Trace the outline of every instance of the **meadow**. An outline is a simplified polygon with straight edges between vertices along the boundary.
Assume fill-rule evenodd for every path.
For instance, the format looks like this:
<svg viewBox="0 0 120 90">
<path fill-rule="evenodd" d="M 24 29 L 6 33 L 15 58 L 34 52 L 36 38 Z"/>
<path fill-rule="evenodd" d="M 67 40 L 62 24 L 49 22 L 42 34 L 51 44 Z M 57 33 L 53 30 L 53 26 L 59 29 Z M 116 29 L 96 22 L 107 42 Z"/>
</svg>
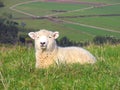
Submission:
<svg viewBox="0 0 120 90">
<path fill-rule="evenodd" d="M 87 2 L 91 2 L 104 3 L 109 3 L 109 4 L 113 3 L 111 4 L 116 3 L 120 3 L 120 1 L 118 0 L 108 0 L 110 1 L 106 0 L 98 0 L 100 1 L 96 0 L 74 0 L 77 1 L 82 1 Z"/>
<path fill-rule="evenodd" d="M 114 46 L 107 45 L 103 46 L 99 46 L 91 45 L 92 46 L 84 47 L 85 48 L 95 55 L 97 59 L 97 63 L 96 63 L 93 65 L 83 65 L 77 64 L 69 65 L 53 66 L 47 69 L 35 69 L 35 61 L 34 48 L 30 48 L 19 46 L 11 46 L 7 47 L 3 46 L 0 47 L 0 57 L 0 83 L 0 89 L 3 90 L 34 90 L 61 90 L 84 90 L 82 89 L 89 90 L 115 90 L 119 90 L 120 88 L 120 55 L 119 49 L 120 51 L 120 45 Z"/>
<path fill-rule="evenodd" d="M 79 11 L 72 13 L 68 13 L 70 12 L 63 14 L 63 16 L 67 15 L 65 16 L 69 15 L 73 16 L 82 15 L 98 15 L 102 14 L 100 15 L 104 14 L 102 15 L 109 14 L 120 14 L 120 9 L 119 11 L 120 5 L 118 5 L 120 4 L 112 5 L 100 7 L 95 8 L 97 7 L 95 7 L 89 10 L 90 9 L 87 10 Z"/>
<path fill-rule="evenodd" d="M 119 27 L 120 20 L 120 16 L 113 16 L 115 15 L 119 15 L 120 13 L 120 5 L 115 5 L 111 6 L 107 6 L 99 8 L 95 8 L 88 10 L 73 12 L 75 13 L 70 12 L 58 15 L 61 16 L 65 17 L 76 16 L 84 16 L 86 17 L 74 18 L 64 18 L 64 20 L 68 20 L 79 23 L 83 23 L 84 24 L 96 26 L 110 29 L 117 31 L 119 31 L 120 29 L 119 30 L 120 26 Z M 100 15 L 107 15 L 105 16 L 98 16 Z M 95 15 L 97 16 L 94 16 Z M 109 16 L 110 15 L 112 16 Z"/>
<path fill-rule="evenodd" d="M 119 27 L 120 20 L 119 22 L 120 18 L 119 16 L 115 16 L 112 18 L 108 17 L 110 16 L 106 17 L 101 17 L 97 16 L 99 17 L 93 17 L 81 18 L 67 19 L 65 20 L 68 20 L 79 23 L 90 25 L 99 27 L 108 28 L 111 30 L 116 31 L 120 31 L 120 28 L 119 30 L 120 26 Z M 89 22 L 88 23 L 88 21 L 89 21 Z"/>
<path fill-rule="evenodd" d="M 97 58 L 97 62 L 95 64 L 91 65 L 87 64 L 85 65 L 76 64 L 68 65 L 52 66 L 46 69 L 36 69 L 35 66 L 35 52 L 34 47 L 14 45 L 0 45 L 0 90 L 120 90 L 120 45 L 108 45 L 110 44 L 102 45 L 100 46 L 91 44 L 91 45 L 83 47 L 84 48 L 88 50 Z M 17 22 L 21 25 L 22 22 L 26 23 L 26 26 L 23 28 L 31 29 L 34 31 L 45 28 L 46 29 L 54 31 L 59 31 L 60 33 L 60 38 L 64 36 L 67 36 L 70 40 L 77 41 L 88 41 L 92 40 L 96 36 L 115 36 L 116 38 L 120 38 L 120 32 L 119 34 L 120 28 L 119 24 L 120 22 L 120 16 L 98 17 L 73 18 L 60 18 L 60 20 L 64 20 L 69 21 L 74 23 L 68 23 L 60 21 L 54 21 L 47 19 L 25 19 L 25 17 L 31 17 L 15 11 L 14 11 L 9 8 L 10 7 L 18 3 L 25 2 L 31 0 L 1 0 L 5 3 L 5 7 L 1 8 L 0 9 L 0 16 L 4 16 L 8 14 L 9 14 L 13 15 L 11 19 L 16 21 Z M 44 16 L 53 14 L 57 14 L 51 10 L 59 10 L 72 11 L 77 10 L 79 11 L 71 12 L 67 12 L 61 13 L 57 12 L 58 14 L 54 16 L 65 16 L 82 15 L 105 14 L 120 14 L 119 9 L 120 5 L 108 6 L 100 8 L 94 8 L 87 10 L 80 10 L 80 11 L 77 9 L 82 9 L 90 7 L 93 7 L 90 5 L 69 4 L 50 2 L 42 2 L 38 3 L 33 2 L 35 3 L 30 3 L 22 5 L 20 5 L 16 7 L 15 8 L 22 11 L 33 14 L 36 16 Z M 77 1 L 84 1 L 105 3 L 107 4 L 120 3 L 120 1 L 118 0 L 98 0 L 74 0 Z M 113 31 L 109 31 L 101 29 L 88 27 L 79 25 L 79 24 L 83 24 L 95 26 L 105 28 L 112 30 Z M 26 35 L 30 31 L 23 31 L 25 32 L 20 31 Z M 21 18 L 20 20 L 16 19 L 14 18 Z"/>
<path fill-rule="evenodd" d="M 75 4 L 77 5 L 63 3 L 51 2 L 46 2 L 48 3 L 44 2 L 31 2 L 33 3 L 24 4 L 17 6 L 16 9 L 26 12 L 30 13 L 37 16 L 42 16 L 57 13 L 52 11 L 55 10 L 57 10 L 66 11 L 64 12 L 74 10 L 82 8 L 89 7 L 87 5 L 83 5 Z"/>
<path fill-rule="evenodd" d="M 119 8 L 120 6 L 118 1 L 117 0 L 112 3 L 110 3 L 114 1 L 110 0 L 112 1 L 105 3 L 108 4 L 113 4 L 115 5 L 111 5 L 98 7 L 92 5 L 84 4 L 78 4 L 66 3 L 48 2 L 33 2 L 25 4 L 21 4 L 15 7 L 15 9 L 25 12 L 29 13 L 38 17 L 45 16 L 65 17 L 66 17 L 66 18 L 59 18 L 51 20 L 48 19 L 44 20 L 23 20 L 25 19 L 19 20 L 15 20 L 20 23 L 23 22 L 27 23 L 26 24 L 26 27 L 31 27 L 35 30 L 37 30 L 41 29 L 45 27 L 49 29 L 49 30 L 58 31 L 60 32 L 61 36 L 61 37 L 66 36 L 72 40 L 79 41 L 86 41 L 91 40 L 96 36 L 112 36 L 118 38 L 120 38 L 119 33 L 120 33 L 119 31 L 120 25 L 119 27 L 120 19 L 119 12 L 120 12 Z M 63 20 L 72 22 L 73 23 L 62 22 Z M 109 15 L 107 16 L 93 16 L 95 15 Z M 63 12 L 54 12 L 54 10 L 61 11 L 65 11 Z M 85 16 L 85 17 L 74 17 L 74 16 L 81 16 L 81 15 Z M 86 17 L 87 15 L 94 15 L 90 17 Z M 73 34 L 73 29 L 74 31 L 79 33 Z M 67 18 L 68 17 L 72 17 L 73 15 L 74 18 Z M 47 24 L 43 25 L 44 21 Z M 32 25 L 33 21 L 35 23 Z M 86 9 L 86 8 L 90 8 L 91 9 Z M 114 15 L 118 15 L 119 16 L 114 16 Z M 80 25 L 80 24 L 84 24 L 85 25 Z M 102 0 L 101 3 L 103 3 Z M 89 26 L 84 26 L 87 25 Z M 93 28 L 96 27 L 98 28 Z M 110 15 L 112 16 L 109 16 Z M 76 23 L 78 24 L 75 24 Z"/>
</svg>

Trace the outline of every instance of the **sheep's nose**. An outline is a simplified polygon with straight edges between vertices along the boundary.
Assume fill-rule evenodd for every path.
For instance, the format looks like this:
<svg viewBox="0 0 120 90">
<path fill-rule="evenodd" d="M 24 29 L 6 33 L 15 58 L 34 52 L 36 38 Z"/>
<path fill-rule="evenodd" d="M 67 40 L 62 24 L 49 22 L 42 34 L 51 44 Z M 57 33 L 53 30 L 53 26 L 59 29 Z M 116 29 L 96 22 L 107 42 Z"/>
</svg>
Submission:
<svg viewBox="0 0 120 90">
<path fill-rule="evenodd" d="M 40 42 L 41 45 L 44 45 L 46 43 L 44 42 Z"/>
</svg>

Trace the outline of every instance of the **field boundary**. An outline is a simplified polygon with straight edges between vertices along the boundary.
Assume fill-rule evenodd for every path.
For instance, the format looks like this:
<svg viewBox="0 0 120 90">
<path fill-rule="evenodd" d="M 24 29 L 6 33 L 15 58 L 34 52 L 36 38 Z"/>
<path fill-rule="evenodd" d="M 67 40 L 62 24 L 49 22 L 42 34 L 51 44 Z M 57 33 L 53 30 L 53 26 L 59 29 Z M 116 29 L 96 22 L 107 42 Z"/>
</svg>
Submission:
<svg viewBox="0 0 120 90">
<path fill-rule="evenodd" d="M 45 18 L 51 21 L 56 22 L 56 21 L 59 22 L 70 23 L 71 24 L 78 25 L 86 27 L 93 28 L 101 30 L 103 30 L 111 32 L 120 33 L 120 31 L 113 30 L 106 28 L 94 26 L 85 24 L 78 23 L 65 20 L 63 20 L 56 18 L 52 18 L 56 15 L 57 15 L 70 12 L 75 12 L 79 11 L 92 9 L 95 8 L 99 8 L 108 6 L 119 5 L 120 3 L 116 3 L 112 4 L 105 4 L 97 6 L 92 6 L 85 8 L 74 10 L 66 12 L 62 12 L 61 14 L 61 12 L 53 14 L 44 15 L 42 18 Z M 24 12 L 20 10 L 14 8 L 20 5 L 26 4 L 34 2 L 42 1 L 44 0 L 31 0 L 33 1 L 29 1 L 16 4 L 10 7 L 8 7 L 12 10 L 25 15 L 32 17 L 34 20 L 34 18 L 39 19 L 42 17 L 38 16 L 28 13 Z"/>
<path fill-rule="evenodd" d="M 99 27 L 90 25 L 78 23 L 65 20 L 60 20 L 60 21 L 71 24 L 82 26 L 92 28 L 102 30 L 111 32 L 120 33 L 120 31 L 117 31 L 110 29 Z"/>
<path fill-rule="evenodd" d="M 66 13 L 75 12 L 79 11 L 88 10 L 93 8 L 95 7 L 91 6 L 90 7 L 79 9 L 70 11 L 64 12 L 60 13 L 62 12 L 53 14 L 45 15 L 46 17 L 50 17 L 56 15 L 58 15 Z"/>
<path fill-rule="evenodd" d="M 43 1 L 41 0 L 31 0 L 33 1 L 28 1 L 19 3 L 14 5 L 8 8 L 19 13 L 32 17 L 36 17 L 36 15 L 35 15 L 21 11 L 21 10 L 16 9 L 14 8 L 20 5 L 27 4 L 34 2 Z"/>
<path fill-rule="evenodd" d="M 28 16 L 35 17 L 40 17 L 35 15 L 28 13 L 24 12 L 20 10 L 14 8 L 20 5 L 26 4 L 34 2 L 39 2 L 39 1 L 43 2 L 43 0 L 32 0 L 30 1 L 23 2 L 13 5 L 10 7 L 8 8 L 10 9 L 17 12 Z M 96 8 L 99 8 L 107 6 L 119 5 L 120 3 L 115 3 L 113 4 L 102 4 L 99 6 L 92 6 L 85 8 L 74 10 L 66 12 L 58 13 L 45 15 L 46 17 L 47 15 L 47 17 L 56 15 L 65 13 L 74 12 L 85 10 Z M 46 1 L 47 3 L 47 0 Z M 52 2 L 53 2 L 53 1 L 52 0 Z M 79 0 L 79 2 L 80 2 L 80 1 Z"/>
</svg>

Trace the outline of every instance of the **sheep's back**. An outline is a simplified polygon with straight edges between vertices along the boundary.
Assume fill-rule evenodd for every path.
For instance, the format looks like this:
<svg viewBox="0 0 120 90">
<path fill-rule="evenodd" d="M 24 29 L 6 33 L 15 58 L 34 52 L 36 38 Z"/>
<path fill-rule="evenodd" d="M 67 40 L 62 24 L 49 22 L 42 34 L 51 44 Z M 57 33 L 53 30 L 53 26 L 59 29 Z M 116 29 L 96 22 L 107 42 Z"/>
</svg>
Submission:
<svg viewBox="0 0 120 90">
<path fill-rule="evenodd" d="M 82 48 L 78 47 L 64 47 L 66 48 L 59 47 L 58 52 L 57 59 L 58 57 L 59 62 L 64 63 L 76 63 L 77 62 L 82 64 L 87 63 L 94 63 L 96 61 L 94 56 L 88 51 Z"/>
</svg>

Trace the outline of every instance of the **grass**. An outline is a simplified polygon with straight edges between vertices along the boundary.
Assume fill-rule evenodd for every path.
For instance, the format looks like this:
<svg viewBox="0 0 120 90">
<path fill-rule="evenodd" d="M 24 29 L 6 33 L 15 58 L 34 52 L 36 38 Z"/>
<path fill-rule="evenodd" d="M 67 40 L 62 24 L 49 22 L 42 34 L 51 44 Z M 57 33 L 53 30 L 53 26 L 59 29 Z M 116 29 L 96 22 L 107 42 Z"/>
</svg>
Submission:
<svg viewBox="0 0 120 90">
<path fill-rule="evenodd" d="M 17 23 L 18 21 L 21 26 L 21 22 L 27 23 L 26 24 L 25 28 L 29 28 L 37 31 L 38 30 L 45 28 L 46 29 L 54 31 L 59 31 L 60 33 L 60 37 L 66 36 L 72 40 L 77 41 L 86 41 L 91 40 L 97 35 L 105 35 L 114 36 L 118 38 L 120 38 L 119 33 L 111 32 L 103 30 L 90 28 L 91 27 L 83 27 L 78 25 L 66 24 L 62 22 L 57 22 L 46 20 L 48 19 L 44 20 L 43 19 L 41 20 L 26 19 L 22 19 L 20 20 L 16 20 Z M 41 2 L 33 2 L 35 3 L 31 3 L 22 5 L 16 7 L 17 9 L 22 10 L 29 13 L 33 13 L 34 15 L 38 15 L 42 16 L 56 13 L 54 12 L 51 11 L 53 10 L 63 10 L 68 11 L 85 8 L 89 6 L 85 5 L 83 5 L 75 4 L 77 5 L 64 3 L 59 3 L 47 2 L 49 3 Z M 120 24 L 119 16 L 117 17 L 95 17 L 77 18 L 73 18 L 69 19 L 67 18 L 64 20 L 69 20 L 73 22 L 85 24 L 94 26 L 101 27 L 114 30 L 117 31 L 119 31 L 119 22 Z M 95 8 L 88 10 L 79 11 L 70 13 L 60 14 L 61 17 L 61 15 L 65 16 L 80 15 L 97 14 L 119 14 L 119 9 L 120 5 L 116 5 L 112 6 L 109 6 L 101 8 Z M 4 8 L 0 8 L 0 10 L 2 13 L 6 12 L 12 14 L 13 16 L 13 18 L 18 17 L 28 17 L 28 16 L 21 14 L 18 13 L 14 11 L 9 10 L 8 8 L 13 5 L 20 2 L 29 1 L 27 0 L 23 0 L 21 1 L 17 0 L 14 2 L 7 0 L 5 0 L 6 7 Z M 109 3 L 113 2 L 113 0 L 108 1 L 105 1 Z M 89 2 L 94 1 L 92 0 Z M 114 1 L 114 3 L 115 2 L 118 0 Z M 103 2 L 103 1 L 104 0 L 100 1 Z M 26 35 L 28 34 L 26 33 L 25 33 Z M 95 1 L 97 0 L 93 0 Z"/>
<path fill-rule="evenodd" d="M 49 2 L 33 2 L 35 3 L 30 3 L 17 6 L 16 9 L 26 12 L 33 14 L 37 16 L 42 16 L 50 14 L 52 14 L 57 13 L 52 11 L 53 10 L 58 10 L 69 11 L 78 9 L 88 7 L 87 5 L 83 5 L 77 4 L 76 5 L 72 4 L 61 3 Z"/>
<path fill-rule="evenodd" d="M 34 50 L 33 48 L 21 47 L 22 46 L 9 47 L 1 46 L 0 49 L 0 89 L 3 90 L 3 89 L 10 90 L 17 90 L 15 89 L 22 90 L 48 90 L 84 90 L 82 89 L 89 90 L 101 90 L 99 89 L 106 90 L 119 90 L 120 88 L 120 74 L 119 76 L 120 70 L 120 62 L 119 58 L 120 60 L 119 54 L 120 56 L 119 48 L 120 50 L 120 45 L 114 46 L 107 45 L 100 47 L 102 46 L 98 46 L 90 45 L 92 46 L 84 47 L 93 53 L 97 58 L 97 63 L 93 65 L 82 65 L 78 64 L 68 65 L 64 65 L 51 67 L 47 69 L 35 69 L 35 61 Z"/>
<path fill-rule="evenodd" d="M 69 20 L 74 22 L 81 23 L 85 24 L 90 25 L 101 27 L 111 29 L 118 31 L 119 31 L 120 16 L 105 16 L 107 17 L 103 16 L 104 17 L 94 16 L 96 17 L 91 17 L 77 18 L 66 18 L 63 20 Z M 120 5 L 116 5 L 114 6 L 108 6 L 100 8 L 94 8 L 89 10 L 79 11 L 72 13 L 68 13 L 58 15 L 60 16 L 73 16 L 88 15 L 98 15 L 113 14 L 119 14 L 120 10 L 119 11 Z"/>
<path fill-rule="evenodd" d="M 107 36 L 105 35 L 109 36 L 113 36 L 119 38 L 120 38 L 119 33 L 115 32 L 107 31 L 104 30 L 91 28 L 85 27 L 78 25 L 69 24 L 65 24 L 66 28 L 68 26 L 70 28 L 74 28 L 72 29 L 78 30 L 82 32 L 83 32 L 83 33 L 85 36 L 88 35 L 92 38 L 92 37 L 97 36 Z M 78 37 L 80 38 L 82 37 Z M 81 34 L 82 34 L 82 33 L 81 32 Z M 86 38 L 87 40 L 87 37 Z M 85 38 L 84 37 L 84 39 L 85 39 Z M 89 39 L 90 39 L 90 38 L 89 37 Z M 82 40 L 83 39 L 81 39 L 81 40 Z"/>
<path fill-rule="evenodd" d="M 48 20 L 46 25 L 44 25 L 39 21 L 37 20 L 33 22 L 37 22 L 33 25 L 31 26 L 31 23 L 28 21 L 23 20 L 28 24 L 28 27 L 33 27 L 33 28 L 38 27 L 36 28 L 44 26 L 45 27 L 49 27 L 49 31 L 51 29 L 60 31 L 63 36 L 65 35 L 66 36 L 73 40 L 79 41 L 80 40 L 84 41 L 87 40 L 92 40 L 93 37 L 99 35 L 105 35 L 114 36 L 118 38 L 120 38 L 119 35 L 120 34 L 116 32 L 104 31 L 106 30 L 95 29 L 88 27 L 84 27 L 76 25 L 68 24 L 61 23 L 57 24 L 57 26 L 52 25 L 52 21 L 51 23 L 47 23 L 49 22 Z M 67 10 L 69 11 L 87 7 L 87 6 L 84 5 L 82 6 L 78 4 L 74 6 L 75 5 L 69 4 L 58 3 L 48 2 L 50 3 L 40 2 L 39 3 L 33 2 L 35 3 L 31 3 L 22 5 L 16 7 L 17 9 L 22 10 L 26 12 L 30 12 L 35 14 L 36 15 L 43 15 L 52 14 L 51 10 Z M 117 17 L 95 17 L 77 18 L 66 18 L 63 20 L 68 20 L 79 23 L 95 26 L 104 28 L 111 29 L 117 31 L 119 31 L 119 25 L 120 19 L 119 21 L 119 16 Z M 60 16 L 69 16 L 86 15 L 106 14 L 119 14 L 119 9 L 120 5 L 114 5 L 112 6 L 108 6 L 100 8 L 92 8 L 94 9 L 80 11 L 68 13 L 60 14 Z M 79 32 L 75 35 L 74 36 L 72 30 Z M 43 7 L 40 9 L 38 11 L 38 7 Z M 55 27 L 60 27 L 56 29 Z M 62 30 L 59 29 L 62 28 Z M 80 29 L 79 30 L 79 31 L 76 30 Z M 63 30 L 64 32 L 64 33 L 62 32 Z M 69 34 L 68 32 L 69 29 Z M 38 24 L 39 22 L 39 26 Z M 54 4 L 56 5 L 53 5 Z M 41 13 L 42 12 L 44 13 Z M 59 17 L 59 14 L 58 15 Z"/>
<path fill-rule="evenodd" d="M 10 9 L 9 7 L 11 7 L 11 6 L 16 4 L 19 3 L 29 1 L 31 0 L 0 0 L 4 2 L 5 6 L 6 7 L 0 8 L 0 17 L 6 16 L 9 15 L 13 15 L 11 16 L 15 18 L 22 17 L 28 17 L 28 16 L 17 12 Z"/>
<path fill-rule="evenodd" d="M 112 17 L 93 17 L 79 18 L 75 18 L 69 19 L 71 18 L 67 19 L 64 20 L 68 20 L 74 22 L 85 24 L 99 27 L 110 29 L 116 31 L 120 31 L 119 27 L 120 29 L 119 25 L 120 21 L 119 22 L 120 18 L 119 16 L 114 17 L 116 16 Z"/>
<path fill-rule="evenodd" d="M 26 27 L 29 28 L 37 28 L 34 30 L 45 29 L 43 28 L 54 31 L 59 31 L 60 33 L 60 37 L 59 38 L 66 36 L 71 40 L 75 41 L 79 41 L 92 40 L 92 37 L 93 39 L 94 35 L 92 35 L 86 32 L 84 32 L 84 30 L 79 26 L 75 28 L 71 27 L 75 25 L 70 26 L 72 25 L 68 24 L 61 23 L 51 22 L 47 20 L 24 20 L 25 23 L 27 23 Z M 19 24 L 20 23 L 23 21 L 19 20 Z M 35 24 L 31 26 L 32 23 L 33 23 Z M 38 25 L 39 23 L 39 27 Z M 88 38 L 89 36 L 89 40 Z M 27 33 L 26 34 L 27 36 Z"/>
<path fill-rule="evenodd" d="M 78 64 L 68 65 L 64 65 L 51 67 L 47 69 L 36 69 L 35 66 L 35 52 L 33 47 L 17 46 L 13 46 L 7 45 L 9 46 L 0 45 L 0 90 L 119 90 L 120 88 L 120 54 L 119 49 L 120 51 L 120 45 L 108 45 L 100 46 L 92 45 L 84 48 L 88 49 L 97 59 L 97 62 L 93 65 L 82 65 Z M 49 30 L 55 30 L 60 31 L 60 36 L 66 36 L 73 40 L 81 41 L 82 40 L 90 40 L 96 35 L 105 35 L 107 34 L 117 36 L 118 38 L 120 37 L 118 33 L 113 33 L 111 32 L 94 29 L 83 27 L 77 25 L 73 25 L 69 24 L 52 22 L 47 20 L 18 20 L 19 23 L 23 22 L 27 23 L 26 28 L 32 28 L 37 30 L 40 29 L 45 28 Z M 83 23 L 93 25 L 98 25 L 107 27 L 111 26 L 110 28 L 117 30 L 119 30 L 119 24 L 118 26 L 119 21 L 119 17 L 112 18 L 104 17 L 102 18 L 97 17 L 93 18 L 89 18 L 71 19 L 74 21 L 79 23 Z M 6 7 L 2 8 L 0 8 L 0 15 L 5 12 L 10 13 L 11 13 L 16 17 L 24 17 L 24 15 L 18 13 L 10 10 L 8 8 L 14 4 L 25 1 L 29 1 L 27 0 L 4 0 Z M 96 2 L 115 3 L 120 1 L 118 0 L 99 0 L 101 1 L 95 0 L 83 0 L 85 1 Z M 119 11 L 119 10 L 115 8 L 120 6 L 117 5 L 117 6 L 113 8 L 115 9 L 110 11 L 114 12 Z M 51 6 L 50 8 L 46 8 L 51 10 L 55 8 Z M 94 9 L 93 11 L 87 11 L 90 13 L 94 13 Z M 68 8 L 69 7 L 64 5 L 64 7 L 67 7 L 66 10 L 70 9 Z M 95 10 L 96 13 L 100 13 L 99 11 Z M 40 13 L 34 12 L 38 15 L 40 15 Z M 30 5 L 34 4 L 36 3 L 30 3 L 32 4 Z M 73 6 L 71 7 L 75 7 L 77 6 Z M 104 13 L 107 13 L 104 11 L 103 9 Z M 59 8 L 62 9 L 62 7 Z"/>
<path fill-rule="evenodd" d="M 120 1 L 118 0 L 74 0 L 77 1 L 82 1 L 87 2 L 91 2 L 104 3 L 110 4 L 113 3 L 111 4 L 116 3 L 120 3 Z"/>
<path fill-rule="evenodd" d="M 72 16 L 85 15 L 99 15 L 112 14 L 120 14 L 120 10 L 119 7 L 120 9 L 120 4 L 117 5 L 107 6 L 99 8 L 97 8 L 95 7 L 91 9 L 78 11 L 73 13 L 74 12 L 69 12 L 62 14 L 59 15 L 62 16 L 60 15 L 67 16 Z"/>
</svg>

